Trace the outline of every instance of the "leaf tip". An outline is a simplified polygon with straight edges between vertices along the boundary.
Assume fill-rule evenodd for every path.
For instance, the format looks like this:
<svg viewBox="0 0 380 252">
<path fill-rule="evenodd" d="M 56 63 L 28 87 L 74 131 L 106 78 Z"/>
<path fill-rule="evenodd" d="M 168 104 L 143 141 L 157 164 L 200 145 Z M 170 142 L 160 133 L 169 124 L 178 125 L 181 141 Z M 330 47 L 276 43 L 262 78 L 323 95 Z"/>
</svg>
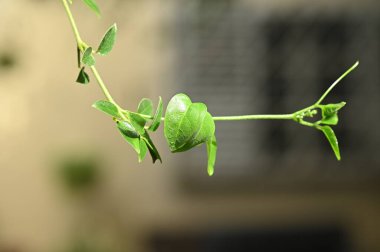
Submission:
<svg viewBox="0 0 380 252">
<path fill-rule="evenodd" d="M 210 168 L 209 166 L 208 170 L 208 174 L 211 178 L 212 175 L 213 177 L 214 171 L 213 167 Z"/>
</svg>

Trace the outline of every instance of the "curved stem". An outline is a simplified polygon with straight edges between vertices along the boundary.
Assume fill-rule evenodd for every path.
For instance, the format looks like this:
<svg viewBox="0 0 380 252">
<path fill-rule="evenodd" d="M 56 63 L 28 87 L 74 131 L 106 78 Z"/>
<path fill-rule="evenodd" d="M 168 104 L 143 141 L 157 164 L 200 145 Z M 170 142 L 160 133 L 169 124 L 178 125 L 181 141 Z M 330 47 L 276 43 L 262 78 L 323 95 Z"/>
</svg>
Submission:
<svg viewBox="0 0 380 252">
<path fill-rule="evenodd" d="M 320 98 L 315 104 L 316 105 L 320 104 L 324 99 L 338 83 L 351 72 L 359 65 L 359 61 L 356 61 L 354 65 L 352 66 L 347 70 L 331 85 Z"/>
<path fill-rule="evenodd" d="M 62 0 L 62 2 L 63 4 L 68 17 L 74 34 L 79 48 L 82 44 L 83 44 L 83 42 L 81 38 L 77 27 L 75 21 L 68 4 L 67 1 L 68 0 Z"/>
<path fill-rule="evenodd" d="M 127 116 L 122 113 L 123 110 L 121 108 L 114 100 L 107 87 L 103 81 L 100 75 L 95 66 L 91 66 L 90 68 L 93 73 L 96 80 L 103 93 L 108 101 L 114 104 L 117 108 L 121 117 L 123 120 L 127 120 Z M 67 0 L 62 0 L 62 2 L 65 8 L 65 10 L 69 19 L 72 29 L 74 33 L 77 44 L 78 49 L 82 51 L 83 51 L 87 46 L 82 40 L 74 18 L 71 11 L 69 6 Z"/>
</svg>

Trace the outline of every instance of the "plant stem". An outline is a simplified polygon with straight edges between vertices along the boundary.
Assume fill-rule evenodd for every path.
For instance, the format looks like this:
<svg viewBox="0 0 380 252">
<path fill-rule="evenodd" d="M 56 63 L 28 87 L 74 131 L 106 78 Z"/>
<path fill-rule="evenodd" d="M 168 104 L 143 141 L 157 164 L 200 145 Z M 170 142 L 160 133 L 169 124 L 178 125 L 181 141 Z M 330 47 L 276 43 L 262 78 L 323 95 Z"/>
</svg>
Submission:
<svg viewBox="0 0 380 252">
<path fill-rule="evenodd" d="M 315 104 L 315 105 L 319 105 L 330 92 L 338 83 L 352 71 L 359 65 L 359 61 L 356 61 L 354 65 L 352 66 L 347 70 L 331 85 L 320 98 Z"/>
<path fill-rule="evenodd" d="M 358 61 L 345 72 L 331 85 L 314 105 L 308 107 L 294 113 L 290 114 L 275 114 L 253 115 L 227 116 L 221 116 L 213 117 L 213 121 L 230 121 L 253 120 L 294 120 L 304 125 L 309 126 L 314 126 L 314 124 L 302 120 L 303 116 L 306 116 L 302 113 L 309 111 L 316 108 L 330 92 L 339 82 L 358 66 L 359 62 Z M 107 100 L 112 103 L 117 107 L 120 116 L 123 120 L 127 120 L 128 113 L 132 113 L 137 114 L 141 116 L 146 119 L 153 119 L 153 117 L 151 116 L 141 114 L 122 109 L 114 100 L 107 87 L 103 81 L 100 75 L 95 66 L 91 66 L 90 68 L 92 72 Z M 63 4 L 71 25 L 77 44 L 77 49 L 82 52 L 88 47 L 86 43 L 82 40 L 78 29 L 67 0 L 62 0 Z M 161 119 L 162 120 L 166 119 L 163 116 Z M 300 115 L 300 118 L 296 117 Z"/>
<path fill-rule="evenodd" d="M 230 121 L 251 120 L 294 120 L 295 114 L 265 114 L 261 115 L 250 115 L 230 116 L 218 116 L 212 117 L 214 121 Z M 151 116 L 138 113 L 125 110 L 122 111 L 125 113 L 131 113 L 136 114 L 146 119 L 151 120 L 154 118 Z M 165 121 L 165 117 L 161 117 L 161 121 Z"/>
<path fill-rule="evenodd" d="M 250 115 L 230 116 L 219 116 L 213 117 L 213 120 L 216 121 L 230 121 L 249 120 L 291 120 L 295 117 L 294 116 L 293 114 L 269 114 L 267 115 Z"/>
<path fill-rule="evenodd" d="M 98 72 L 95 66 L 91 66 L 90 68 L 94 75 L 94 76 L 98 83 L 102 91 L 109 102 L 113 103 L 118 106 L 114 100 L 106 86 Z"/>
<path fill-rule="evenodd" d="M 67 0 L 62 0 L 62 2 L 63 4 L 68 17 L 74 34 L 79 48 L 82 44 L 83 44 L 83 42 L 81 38 L 77 27 L 73 16 L 70 9 L 69 4 L 68 5 Z M 83 49 L 81 48 L 80 48 L 81 50 Z"/>
<path fill-rule="evenodd" d="M 122 109 L 120 107 L 114 100 L 107 87 L 103 81 L 100 75 L 95 66 L 91 66 L 90 68 L 94 75 L 95 79 L 96 79 L 98 84 L 105 96 L 108 101 L 114 104 L 117 108 L 122 119 L 126 120 L 126 116 L 122 113 Z M 82 40 L 74 18 L 71 11 L 69 6 L 67 0 L 62 0 L 62 2 L 64 6 L 71 25 L 72 29 L 74 33 L 77 44 L 78 49 L 82 51 L 85 49 L 86 45 Z"/>
</svg>

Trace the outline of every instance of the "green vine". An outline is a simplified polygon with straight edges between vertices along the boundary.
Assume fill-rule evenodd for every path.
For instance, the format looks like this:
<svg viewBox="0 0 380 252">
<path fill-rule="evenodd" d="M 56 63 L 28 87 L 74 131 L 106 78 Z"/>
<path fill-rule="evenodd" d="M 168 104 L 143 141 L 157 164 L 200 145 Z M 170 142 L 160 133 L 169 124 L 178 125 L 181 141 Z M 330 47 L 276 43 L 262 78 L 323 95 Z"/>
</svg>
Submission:
<svg viewBox="0 0 380 252">
<path fill-rule="evenodd" d="M 104 56 L 111 52 L 116 39 L 117 29 L 116 24 L 112 25 L 105 34 L 96 50 L 84 42 L 81 37 L 75 21 L 70 9 L 71 0 L 61 0 L 63 4 L 68 17 L 76 40 L 77 48 L 79 74 L 76 82 L 87 85 L 90 81 L 87 69 L 91 70 L 106 99 L 95 102 L 93 107 L 111 116 L 123 138 L 128 142 L 137 153 L 139 162 L 143 161 L 149 151 L 154 164 L 157 160 L 162 160 L 158 151 L 148 133 L 157 130 L 163 120 L 164 122 L 164 134 L 171 152 L 182 152 L 204 143 L 207 147 L 208 159 L 207 171 L 210 176 L 214 173 L 214 167 L 216 158 L 217 146 L 215 134 L 215 121 L 262 120 L 291 120 L 303 125 L 322 131 L 329 142 L 337 159 L 341 159 L 337 138 L 331 126 L 338 125 L 338 111 L 347 104 L 343 102 L 332 104 L 321 104 L 325 98 L 339 82 L 356 68 L 360 62 L 357 62 L 342 74 L 323 94 L 314 104 L 290 114 L 271 114 L 257 115 L 223 116 L 213 117 L 207 110 L 207 106 L 203 103 L 193 103 L 186 94 L 177 94 L 170 100 L 165 112 L 165 117 L 162 117 L 163 111 L 163 104 L 160 96 L 155 112 L 153 108 L 153 102 L 149 99 L 145 98 L 140 101 L 136 112 L 125 109 L 116 103 L 95 66 L 96 61 L 94 55 Z M 82 0 L 90 9 L 100 16 L 100 9 L 94 0 Z M 320 113 L 319 120 L 311 119 Z"/>
</svg>

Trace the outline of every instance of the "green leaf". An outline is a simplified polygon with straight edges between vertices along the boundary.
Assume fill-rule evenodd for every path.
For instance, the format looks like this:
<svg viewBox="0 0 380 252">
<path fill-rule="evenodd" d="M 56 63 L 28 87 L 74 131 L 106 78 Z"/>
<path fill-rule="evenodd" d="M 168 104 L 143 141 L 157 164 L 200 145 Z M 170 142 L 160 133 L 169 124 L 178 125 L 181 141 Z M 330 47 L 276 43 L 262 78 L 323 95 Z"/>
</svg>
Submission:
<svg viewBox="0 0 380 252">
<path fill-rule="evenodd" d="M 115 24 L 113 24 L 108 30 L 103 37 L 103 38 L 96 52 L 103 56 L 108 54 L 112 49 L 114 45 L 116 37 L 117 29 L 117 25 Z"/>
<path fill-rule="evenodd" d="M 118 123 L 117 127 L 119 131 L 123 137 L 132 147 L 136 152 L 139 156 L 140 154 L 140 139 L 138 137 L 136 138 L 129 137 L 129 136 L 125 134 L 124 130 L 121 129 Z"/>
<path fill-rule="evenodd" d="M 213 137 L 207 141 L 207 146 L 208 160 L 208 164 L 207 171 L 209 176 L 212 176 L 214 172 L 214 168 L 216 159 L 217 148 L 217 144 L 215 135 L 213 135 Z"/>
<path fill-rule="evenodd" d="M 86 68 L 82 67 L 76 80 L 76 82 L 83 84 L 88 84 L 90 81 L 88 74 L 85 71 L 85 69 Z"/>
<path fill-rule="evenodd" d="M 83 54 L 82 59 L 82 63 L 88 66 L 93 66 L 95 63 L 95 59 L 92 54 L 92 48 L 90 47 L 88 47 Z"/>
<path fill-rule="evenodd" d="M 91 106 L 105 113 L 114 117 L 119 118 L 120 116 L 118 112 L 118 110 L 116 106 L 112 103 L 108 101 L 102 100 L 98 100 L 100 101 L 97 101 Z"/>
<path fill-rule="evenodd" d="M 161 164 L 162 162 L 162 160 L 158 151 L 154 144 L 149 135 L 146 131 L 143 136 L 140 137 L 146 142 L 149 151 L 152 158 L 152 162 L 154 163 L 157 161 L 155 160 L 160 160 Z"/>
<path fill-rule="evenodd" d="M 146 142 L 144 141 L 145 140 L 140 138 L 139 142 L 140 144 L 140 152 L 138 156 L 139 160 L 139 162 L 142 162 L 144 159 L 148 150 L 148 148 Z"/>
<path fill-rule="evenodd" d="M 338 122 L 338 112 L 341 108 L 345 106 L 346 103 L 345 102 L 342 102 L 335 104 L 319 105 L 320 110 L 321 108 L 322 114 L 322 119 L 320 122 L 320 123 L 330 125 L 336 125 Z"/>
<path fill-rule="evenodd" d="M 138 106 L 138 113 L 141 114 L 149 116 L 152 116 L 153 106 L 153 104 L 151 100 L 146 98 L 143 98 L 140 102 Z"/>
<path fill-rule="evenodd" d="M 206 105 L 202 103 L 192 103 L 189 97 L 184 94 L 176 94 L 170 101 L 167 107 L 164 123 L 164 133 L 171 152 L 180 152 L 188 150 L 198 145 L 206 142 L 214 135 L 215 129 L 215 125 L 212 116 L 207 111 Z"/>
<path fill-rule="evenodd" d="M 142 135 L 145 133 L 145 129 L 144 127 L 146 123 L 146 119 L 137 114 L 129 112 L 129 117 L 133 126 L 141 136 Z"/>
<path fill-rule="evenodd" d="M 97 4 L 94 0 L 83 0 L 83 1 L 90 9 L 96 13 L 99 18 L 101 14 L 100 11 L 100 10 Z"/>
<path fill-rule="evenodd" d="M 155 131 L 157 130 L 161 122 L 162 113 L 163 109 L 162 99 L 163 98 L 159 97 L 159 102 L 154 116 L 151 124 L 148 129 L 154 132 Z"/>
<path fill-rule="evenodd" d="M 324 134 L 329 142 L 334 152 L 337 159 L 338 160 L 340 160 L 341 159 L 340 152 L 338 144 L 338 141 L 334 132 L 330 126 L 326 126 L 326 125 L 324 126 L 318 126 L 317 129 L 321 130 Z"/>
<path fill-rule="evenodd" d="M 129 122 L 125 121 L 117 121 L 117 126 L 121 133 L 125 136 L 131 138 L 139 138 L 140 136 L 140 135 L 134 127 Z"/>
<path fill-rule="evenodd" d="M 81 51 L 79 47 L 77 47 L 77 62 L 78 68 L 81 68 Z"/>
</svg>

